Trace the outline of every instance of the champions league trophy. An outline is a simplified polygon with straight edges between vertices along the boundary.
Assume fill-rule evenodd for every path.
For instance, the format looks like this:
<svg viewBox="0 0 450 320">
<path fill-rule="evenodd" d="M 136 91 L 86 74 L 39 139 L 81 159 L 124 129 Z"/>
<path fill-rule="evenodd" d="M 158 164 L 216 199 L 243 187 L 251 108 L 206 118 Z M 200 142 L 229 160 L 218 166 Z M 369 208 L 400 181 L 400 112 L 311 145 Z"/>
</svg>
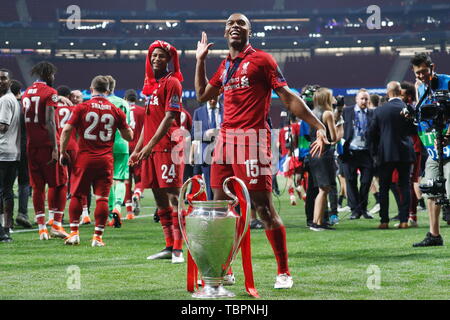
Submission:
<svg viewBox="0 0 450 320">
<path fill-rule="evenodd" d="M 243 181 L 235 177 L 228 177 L 223 184 L 224 192 L 233 200 L 207 201 L 199 201 L 194 199 L 206 199 L 205 184 L 201 177 L 197 176 L 185 181 L 180 193 L 178 211 L 181 231 L 189 252 L 201 275 L 204 285 L 202 289 L 195 292 L 191 297 L 198 298 L 225 298 L 232 297 L 236 295 L 223 287 L 224 277 L 236 256 L 242 241 L 248 229 L 250 218 L 250 199 L 248 191 Z M 185 194 L 189 186 L 194 183 L 199 192 L 192 191 L 187 197 L 189 208 L 185 210 Z M 238 197 L 229 190 L 230 183 Z M 239 205 L 241 214 L 234 209 Z M 188 262 L 188 279 L 189 277 L 189 260 Z"/>
</svg>

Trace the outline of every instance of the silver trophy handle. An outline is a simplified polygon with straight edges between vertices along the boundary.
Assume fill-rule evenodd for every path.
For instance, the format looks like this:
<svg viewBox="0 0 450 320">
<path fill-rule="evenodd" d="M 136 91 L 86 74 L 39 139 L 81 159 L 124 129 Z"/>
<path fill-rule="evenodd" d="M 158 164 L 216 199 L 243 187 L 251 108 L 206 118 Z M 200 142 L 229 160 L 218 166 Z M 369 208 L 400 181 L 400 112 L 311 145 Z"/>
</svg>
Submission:
<svg viewBox="0 0 450 320">
<path fill-rule="evenodd" d="M 187 239 L 186 232 L 184 226 L 184 219 L 183 212 L 188 209 L 186 209 L 185 204 L 186 192 L 189 186 L 192 185 L 192 180 L 194 180 L 194 177 L 191 177 L 184 183 L 180 191 L 178 205 L 178 219 L 182 235 L 186 244 L 189 250 L 189 244 Z M 195 197 L 202 193 L 206 191 L 206 185 L 203 179 L 200 178 L 196 178 L 200 185 L 200 190 L 193 196 Z"/>
</svg>

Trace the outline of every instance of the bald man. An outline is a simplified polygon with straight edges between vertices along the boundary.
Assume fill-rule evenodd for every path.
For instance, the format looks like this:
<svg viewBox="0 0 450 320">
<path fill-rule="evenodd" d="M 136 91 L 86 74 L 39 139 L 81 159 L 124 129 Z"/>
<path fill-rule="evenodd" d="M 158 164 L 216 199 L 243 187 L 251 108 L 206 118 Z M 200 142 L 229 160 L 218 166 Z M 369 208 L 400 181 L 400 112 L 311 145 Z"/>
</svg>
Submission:
<svg viewBox="0 0 450 320">
<path fill-rule="evenodd" d="M 401 197 L 399 217 L 400 221 L 398 228 L 403 229 L 408 228 L 408 223 L 410 195 L 410 170 L 415 158 L 412 139 L 410 137 L 416 130 L 412 122 L 404 118 L 401 113 L 405 105 L 401 98 L 401 87 L 399 82 L 393 81 L 388 83 L 387 88 L 387 92 L 388 102 L 374 110 L 374 115 L 369 130 L 370 143 L 372 147 L 373 155 L 379 164 L 380 204 L 380 213 L 381 221 L 378 229 L 389 229 L 389 187 L 391 183 L 393 170 L 397 169 L 399 177 L 399 186 Z"/>
<path fill-rule="evenodd" d="M 79 104 L 83 102 L 83 95 L 81 91 L 79 90 L 72 90 L 71 92 L 70 99 L 74 105 L 75 105 Z"/>
</svg>

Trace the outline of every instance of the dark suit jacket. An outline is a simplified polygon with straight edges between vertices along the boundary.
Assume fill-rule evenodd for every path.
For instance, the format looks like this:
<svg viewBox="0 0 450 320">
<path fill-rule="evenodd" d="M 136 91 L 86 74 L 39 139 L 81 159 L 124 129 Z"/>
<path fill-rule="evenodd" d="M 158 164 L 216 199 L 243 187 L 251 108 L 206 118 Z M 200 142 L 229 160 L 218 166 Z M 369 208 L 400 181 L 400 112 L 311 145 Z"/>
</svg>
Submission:
<svg viewBox="0 0 450 320">
<path fill-rule="evenodd" d="M 206 130 L 212 129 L 208 113 L 207 104 L 205 104 L 195 109 L 193 118 L 193 122 L 191 134 L 192 134 L 193 140 L 197 140 L 202 141 L 202 155 L 207 145 L 213 141 L 204 139 Z M 223 107 L 218 103 L 219 113 L 222 122 L 223 120 Z M 199 122 L 201 122 L 201 127 L 198 126 Z M 201 131 L 201 137 L 199 135 Z"/>
<path fill-rule="evenodd" d="M 355 116 L 354 107 L 356 106 L 348 106 L 344 108 L 342 114 L 344 121 L 344 135 L 343 137 L 345 141 L 343 148 L 342 160 L 345 162 L 351 157 L 350 144 L 354 136 Z M 373 115 L 373 110 L 367 109 L 367 118 L 368 128 L 369 128 Z M 370 141 L 368 135 L 368 131 L 367 129 L 366 140 Z"/>
<path fill-rule="evenodd" d="M 403 101 L 399 99 L 394 99 L 375 109 L 373 119 L 371 123 L 369 131 L 370 137 L 370 142 L 372 146 L 372 151 L 380 164 L 388 162 L 412 162 L 416 159 L 413 146 L 413 142 L 410 136 L 416 132 L 414 125 L 400 114 L 405 105 Z"/>
</svg>

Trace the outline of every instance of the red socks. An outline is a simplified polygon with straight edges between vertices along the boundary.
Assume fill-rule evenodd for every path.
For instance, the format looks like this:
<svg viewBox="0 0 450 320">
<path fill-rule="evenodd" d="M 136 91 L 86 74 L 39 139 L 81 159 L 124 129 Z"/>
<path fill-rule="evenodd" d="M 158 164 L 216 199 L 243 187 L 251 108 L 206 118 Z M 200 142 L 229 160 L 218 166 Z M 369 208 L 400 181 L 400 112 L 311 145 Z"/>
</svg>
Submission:
<svg viewBox="0 0 450 320">
<path fill-rule="evenodd" d="M 94 212 L 95 222 L 95 235 L 101 237 L 103 234 L 104 230 L 108 217 L 108 199 L 106 198 L 101 198 L 96 200 L 96 207 Z"/>
<path fill-rule="evenodd" d="M 288 264 L 288 255 L 286 243 L 286 231 L 284 226 L 275 229 L 265 230 L 268 239 L 271 245 L 275 255 L 277 263 L 278 269 L 278 274 L 282 274 L 285 273 L 290 275 Z"/>
<path fill-rule="evenodd" d="M 160 222 L 162 226 L 166 244 L 166 247 L 173 247 L 174 243 L 173 233 L 172 229 L 173 229 L 171 213 L 172 213 L 172 208 L 168 208 L 170 209 L 158 209 L 157 213 L 160 218 Z"/>
<path fill-rule="evenodd" d="M 72 195 L 69 206 L 69 210 L 70 228 L 72 232 L 78 232 L 80 220 L 80 217 L 82 213 L 82 202 L 81 198 Z"/>
<path fill-rule="evenodd" d="M 173 230 L 174 245 L 173 248 L 175 250 L 182 250 L 183 244 L 183 240 L 178 217 L 178 212 L 173 210 L 171 207 L 171 211 Z"/>
</svg>

